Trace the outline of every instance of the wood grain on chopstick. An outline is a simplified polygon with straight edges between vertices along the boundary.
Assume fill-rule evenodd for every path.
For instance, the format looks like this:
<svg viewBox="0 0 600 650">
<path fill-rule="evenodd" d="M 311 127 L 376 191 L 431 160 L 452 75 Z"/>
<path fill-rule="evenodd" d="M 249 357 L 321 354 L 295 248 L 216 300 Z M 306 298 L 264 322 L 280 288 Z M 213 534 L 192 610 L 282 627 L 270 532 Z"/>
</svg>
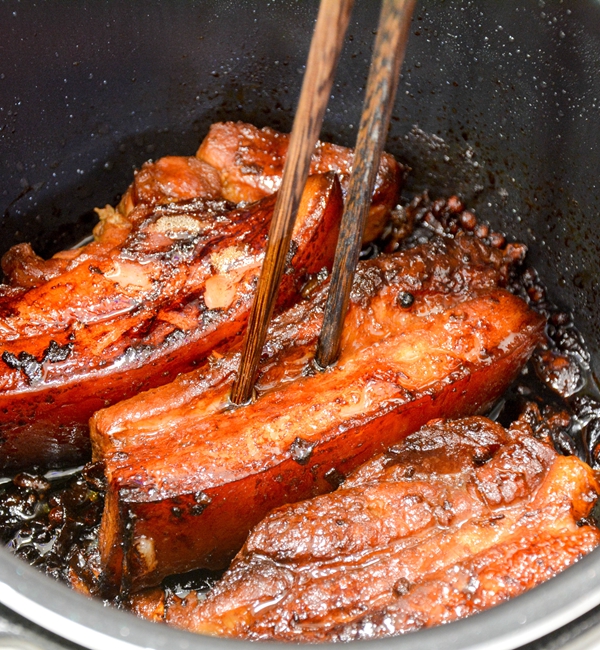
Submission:
<svg viewBox="0 0 600 650">
<path fill-rule="evenodd" d="M 324 114 L 329 98 L 334 75 L 354 0 L 321 0 L 318 16 L 312 40 L 297 110 L 295 117 L 281 185 L 274 210 L 266 252 L 244 342 L 238 374 L 233 386 L 230 399 L 233 404 L 243 404 L 251 400 L 256 372 L 289 248 L 295 217 L 308 173 L 311 158 L 320 130 Z"/>
<path fill-rule="evenodd" d="M 340 231 L 322 330 L 317 348 L 316 359 L 319 366 L 325 368 L 335 362 L 339 356 L 341 335 L 355 269 L 359 256 L 361 242 L 380 158 L 387 135 L 392 107 L 394 102 L 400 69 L 409 35 L 409 29 L 415 0 L 383 0 L 378 29 L 368 78 L 366 95 L 357 140 L 352 173 Z"/>
</svg>

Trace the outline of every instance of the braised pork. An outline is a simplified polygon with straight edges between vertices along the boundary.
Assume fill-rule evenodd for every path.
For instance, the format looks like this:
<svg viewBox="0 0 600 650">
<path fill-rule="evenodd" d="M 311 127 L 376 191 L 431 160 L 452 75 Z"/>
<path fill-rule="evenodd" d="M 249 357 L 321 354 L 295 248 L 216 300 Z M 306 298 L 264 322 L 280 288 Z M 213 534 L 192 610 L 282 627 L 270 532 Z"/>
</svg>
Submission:
<svg viewBox="0 0 600 650">
<path fill-rule="evenodd" d="M 332 490 L 351 470 L 435 417 L 455 417 L 484 411 L 508 387 L 540 339 L 545 321 L 521 300 L 503 289 L 513 261 L 524 252 L 518 245 L 496 250 L 467 235 L 449 241 L 439 238 L 410 250 L 359 264 L 344 329 L 341 357 L 336 366 L 319 373 L 312 362 L 328 285 L 326 280 L 306 299 L 273 321 L 263 355 L 254 403 L 234 409 L 227 400 L 240 354 L 213 355 L 205 366 L 164 386 L 98 412 L 90 422 L 94 459 L 105 463 L 108 485 L 99 543 L 101 558 L 100 587 L 106 595 L 159 583 L 164 576 L 198 567 L 224 568 L 242 545 L 249 530 L 274 507 Z"/>
<path fill-rule="evenodd" d="M 197 151 L 196 157 L 216 169 L 221 181 L 223 197 L 234 202 L 257 200 L 276 191 L 280 186 L 284 162 L 289 144 L 289 135 L 280 133 L 269 127 L 260 128 L 240 122 L 215 123 Z M 391 155 L 384 153 L 381 158 L 363 241 L 369 242 L 378 236 L 389 218 L 390 210 L 395 207 L 399 197 L 399 191 L 408 170 L 398 163 Z M 329 143 L 318 142 L 311 160 L 310 174 L 334 171 L 338 173 L 343 193 L 345 198 L 351 173 L 354 154 L 353 150 Z"/>
<path fill-rule="evenodd" d="M 287 149 L 287 135 L 238 123 L 213 126 L 201 147 L 205 158 L 216 161 L 216 168 L 201 157 L 168 157 L 144 164 L 116 210 L 108 206 L 97 211 L 101 220 L 94 230 L 94 242 L 78 249 L 63 251 L 44 261 L 26 243 L 13 247 L 1 260 L 6 283 L 0 290 L 0 470 L 61 466 L 83 462 L 89 455 L 88 420 L 94 411 L 152 386 L 162 385 L 202 360 L 213 348 L 233 343 L 246 322 Z M 292 253 L 280 295 L 279 308 L 295 301 L 307 277 L 331 266 L 341 208 L 341 195 L 334 172 L 346 185 L 353 153 L 341 147 L 319 143 L 312 168 L 316 175 L 307 186 L 293 238 Z M 369 220 L 371 233 L 379 233 L 397 198 L 406 170 L 387 154 L 382 160 Z M 257 203 L 235 207 L 228 200 Z M 227 160 L 217 159 L 216 152 L 229 152 Z M 247 148 L 248 134 L 254 134 L 253 147 Z M 251 190 L 250 177 L 261 189 Z M 265 159 L 275 161 L 266 168 Z"/>
<path fill-rule="evenodd" d="M 215 168 L 193 156 L 166 156 L 154 162 L 150 161 L 146 162 L 136 174 L 133 182 L 123 196 L 117 208 L 119 212 L 126 216 L 138 205 L 158 205 L 200 197 L 216 200 L 225 198 L 219 174 Z M 266 194 L 256 199 L 264 198 Z"/>
<path fill-rule="evenodd" d="M 192 591 L 187 597 L 152 598 L 147 596 L 134 600 L 134 609 L 140 615 L 200 633 L 248 639 L 316 642 L 379 638 L 444 623 L 476 613 L 524 592 L 563 570 L 600 544 L 600 532 L 587 518 L 600 490 L 591 468 L 576 458 L 560 456 L 522 420 L 507 430 L 485 418 L 473 417 L 455 421 L 435 420 L 396 446 L 362 466 L 336 492 L 275 510 L 254 529 L 229 570 L 205 598 Z"/>
<path fill-rule="evenodd" d="M 134 182 L 123 197 L 117 209 L 126 216 L 138 204 L 156 204 L 202 196 L 214 199 L 224 198 L 235 203 L 256 201 L 272 194 L 279 189 L 289 142 L 289 135 L 281 133 L 269 127 L 259 128 L 243 122 L 226 122 L 213 124 L 194 157 L 170 156 L 145 164 L 136 175 Z M 400 190 L 408 170 L 390 155 L 383 153 L 377 175 L 364 240 L 369 242 L 380 234 L 398 200 Z M 316 174 L 334 171 L 338 174 L 344 196 L 346 195 L 353 162 L 353 150 L 333 144 L 318 141 L 310 165 L 309 174 Z"/>
<path fill-rule="evenodd" d="M 163 206 L 136 208 L 128 218 L 133 227 L 122 243 L 104 254 L 88 257 L 51 280 L 16 296 L 9 293 L 0 304 L 0 403 L 1 469 L 32 466 L 36 464 L 48 467 L 81 461 L 89 452 L 88 421 L 94 411 L 147 388 L 168 382 L 181 372 L 188 371 L 214 349 L 237 339 L 242 331 L 250 309 L 252 294 L 260 269 L 276 195 L 236 210 L 226 201 L 197 200 Z M 279 296 L 280 307 L 296 299 L 306 278 L 331 264 L 343 204 L 339 184 L 334 174 L 311 176 L 305 189 L 293 237 L 294 246 Z"/>
</svg>

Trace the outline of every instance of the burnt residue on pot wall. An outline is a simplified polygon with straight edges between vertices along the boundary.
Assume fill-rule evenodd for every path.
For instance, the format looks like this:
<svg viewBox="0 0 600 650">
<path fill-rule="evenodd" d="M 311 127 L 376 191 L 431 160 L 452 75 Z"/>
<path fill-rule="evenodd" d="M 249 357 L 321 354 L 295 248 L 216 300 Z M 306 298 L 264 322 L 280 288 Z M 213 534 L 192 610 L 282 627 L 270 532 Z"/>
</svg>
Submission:
<svg viewBox="0 0 600 650">
<path fill-rule="evenodd" d="M 86 2 L 33 4 L 9 0 L 0 4 L 0 213 L 4 247 L 26 240 L 46 256 L 88 234 L 95 219 L 91 207 L 115 202 L 130 180 L 133 169 L 147 159 L 175 153 L 192 154 L 213 120 L 238 119 L 289 130 L 317 8 L 316 0 L 294 2 L 152 1 L 143 4 Z M 598 360 L 600 345 L 594 325 L 600 315 L 599 260 L 600 74 L 599 6 L 592 1 L 550 2 L 539 0 L 500 3 L 493 0 L 424 0 L 417 5 L 387 148 L 411 165 L 414 170 L 409 192 L 429 188 L 433 196 L 459 192 L 480 218 L 530 245 L 532 259 L 555 302 L 576 310 L 580 326 Z M 379 3 L 359 2 L 355 8 L 323 130 L 325 137 L 351 146 L 356 133 Z"/>
</svg>

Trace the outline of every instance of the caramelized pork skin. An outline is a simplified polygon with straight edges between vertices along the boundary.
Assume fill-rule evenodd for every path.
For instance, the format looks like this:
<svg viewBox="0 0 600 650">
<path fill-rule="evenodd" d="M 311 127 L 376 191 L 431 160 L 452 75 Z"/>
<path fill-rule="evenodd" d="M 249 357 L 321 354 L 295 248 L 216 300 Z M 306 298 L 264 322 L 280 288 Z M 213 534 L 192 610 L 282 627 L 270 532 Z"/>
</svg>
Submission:
<svg viewBox="0 0 600 650">
<path fill-rule="evenodd" d="M 9 288 L 0 304 L 0 409 L 1 469 L 13 469 L 36 464 L 47 467 L 78 463 L 89 453 L 88 420 L 94 411 L 151 387 L 164 384 L 182 372 L 188 371 L 213 350 L 238 338 L 246 322 L 265 247 L 266 239 L 276 195 L 236 210 L 226 201 L 199 200 L 150 208 L 141 206 L 128 215 L 129 232 L 120 244 L 93 257 L 83 251 L 85 262 L 78 260 L 57 277 L 25 292 Z M 293 249 L 279 295 L 279 308 L 297 299 L 307 276 L 331 265 L 342 208 L 342 195 L 335 174 L 310 176 L 303 196 L 293 237 Z"/>
<path fill-rule="evenodd" d="M 94 242 L 79 249 L 61 251 L 47 261 L 36 255 L 29 244 L 20 244 L 13 247 L 3 256 L 1 264 L 5 282 L 12 287 L 30 289 L 50 280 L 76 264 L 84 262 L 122 243 L 131 227 L 128 217 L 137 206 L 154 206 L 201 198 L 211 200 L 225 199 L 236 203 L 257 201 L 276 192 L 280 186 L 289 137 L 267 127 L 260 129 L 248 124 L 227 122 L 214 124 L 200 146 L 196 156 L 168 156 L 146 163 L 136 172 L 134 180 L 122 198 L 115 212 L 110 206 L 97 210 L 102 220 L 94 230 Z M 374 191 L 364 239 L 365 243 L 375 238 L 380 234 L 397 202 L 408 170 L 391 156 L 383 153 Z M 345 196 L 352 165 L 353 150 L 318 141 L 310 168 L 310 174 L 337 172 Z"/>
<path fill-rule="evenodd" d="M 201 633 L 249 639 L 318 642 L 378 638 L 444 623 L 476 613 L 532 588 L 566 568 L 600 543 L 600 532 L 585 520 L 600 490 L 591 468 L 576 458 L 559 456 L 551 446 L 536 438 L 522 421 L 508 431 L 485 418 L 474 417 L 456 421 L 434 421 L 356 471 L 337 492 L 274 510 L 253 531 L 229 570 L 203 601 L 193 592 L 183 600 L 173 596 L 163 603 L 147 597 L 134 600 L 134 610 L 141 615 Z"/>
<path fill-rule="evenodd" d="M 269 127 L 260 128 L 240 122 L 215 123 L 198 149 L 197 157 L 217 170 L 220 176 L 224 198 L 235 202 L 256 200 L 277 190 L 281 182 L 283 167 L 289 143 L 289 135 L 280 133 Z M 380 234 L 388 219 L 390 211 L 395 207 L 408 170 L 388 154 L 384 153 L 381 159 L 372 198 L 370 211 L 364 237 L 365 243 L 373 240 Z M 344 195 L 346 195 L 354 155 L 353 150 L 330 143 L 318 142 L 311 162 L 310 173 L 338 172 Z"/>
<path fill-rule="evenodd" d="M 156 205 L 201 197 L 215 200 L 224 198 L 218 171 L 210 165 L 195 157 L 173 156 L 166 156 L 155 162 L 150 161 L 144 164 L 140 170 L 136 172 L 134 181 L 123 196 L 118 207 L 119 212 L 126 216 L 138 205 Z"/>
<path fill-rule="evenodd" d="M 279 316 L 271 326 L 258 381 L 256 402 L 233 410 L 227 400 L 239 357 L 237 353 L 211 357 L 210 363 L 170 384 L 98 412 L 90 421 L 94 458 L 105 462 L 108 487 L 99 543 L 102 568 L 99 584 L 106 594 L 157 584 L 165 575 L 201 567 L 224 567 L 241 547 L 248 531 L 274 507 L 329 491 L 351 470 L 435 417 L 456 417 L 484 410 L 507 388 L 541 337 L 544 321 L 519 299 L 499 287 L 504 284 L 514 251 L 494 250 L 468 235 L 452 241 L 436 240 L 405 252 L 359 264 L 342 341 L 342 355 L 337 365 L 320 374 L 311 365 L 327 289 L 327 281 L 308 299 Z"/>
</svg>

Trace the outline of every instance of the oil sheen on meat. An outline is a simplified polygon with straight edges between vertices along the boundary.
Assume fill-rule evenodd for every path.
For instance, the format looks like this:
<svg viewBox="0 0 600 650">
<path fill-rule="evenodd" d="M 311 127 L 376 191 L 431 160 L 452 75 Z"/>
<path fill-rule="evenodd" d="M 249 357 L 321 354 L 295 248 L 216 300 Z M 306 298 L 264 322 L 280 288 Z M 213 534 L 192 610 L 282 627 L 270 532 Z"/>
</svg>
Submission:
<svg viewBox="0 0 600 650">
<path fill-rule="evenodd" d="M 521 247 L 491 248 L 473 236 L 459 235 L 453 240 L 438 238 L 399 254 L 385 255 L 359 264 L 343 333 L 342 356 L 334 367 L 319 373 L 312 362 L 328 284 L 317 287 L 311 297 L 275 319 L 270 330 L 257 385 L 257 399 L 250 405 L 232 409 L 227 399 L 240 356 L 235 352 L 213 355 L 205 366 L 164 386 L 98 412 L 90 422 L 94 459 L 105 463 L 108 488 L 100 535 L 99 590 L 108 595 L 158 584 L 164 576 L 200 567 L 224 568 L 241 547 L 249 530 L 275 507 L 333 490 L 351 470 L 435 417 L 458 417 L 484 411 L 504 392 L 528 358 L 543 334 L 544 319 L 503 288 L 512 264 L 523 252 Z"/>
<path fill-rule="evenodd" d="M 434 421 L 357 470 L 336 492 L 275 510 L 254 529 L 227 573 L 204 599 L 194 592 L 185 597 L 153 598 L 151 594 L 134 600 L 134 610 L 143 616 L 197 632 L 244 639 L 319 642 L 378 638 L 445 623 L 470 615 L 518 595 L 557 574 L 599 545 L 600 531 L 586 519 L 600 491 L 591 468 L 577 458 L 561 456 L 524 421 L 518 421 L 507 430 L 485 418 L 473 417 L 455 421 Z"/>
<path fill-rule="evenodd" d="M 170 381 L 180 373 L 191 369 L 214 349 L 230 344 L 240 336 L 246 322 L 262 258 L 286 150 L 287 137 L 238 123 L 214 126 L 201 147 L 205 158 L 218 162 L 216 168 L 201 157 L 167 157 L 143 167 L 116 210 L 109 206 L 99 211 L 101 220 L 95 231 L 95 241 L 79 250 L 65 251 L 44 262 L 26 243 L 15 247 L 4 256 L 2 264 L 7 284 L 0 286 L 0 469 L 8 471 L 34 466 L 53 467 L 79 463 L 89 455 L 88 419 L 94 411 L 144 390 Z M 308 276 L 331 266 L 342 207 L 342 192 L 335 171 L 345 180 L 352 162 L 352 151 L 320 143 L 313 167 L 315 172 L 305 189 L 294 232 L 292 249 L 279 298 L 279 309 L 296 301 Z M 378 225 L 395 205 L 405 170 L 390 156 L 383 157 L 371 212 Z M 234 133 L 260 135 L 262 148 L 234 152 Z M 215 152 L 228 152 L 227 161 L 217 161 Z M 266 168 L 266 160 L 277 160 L 275 167 Z"/>
</svg>

